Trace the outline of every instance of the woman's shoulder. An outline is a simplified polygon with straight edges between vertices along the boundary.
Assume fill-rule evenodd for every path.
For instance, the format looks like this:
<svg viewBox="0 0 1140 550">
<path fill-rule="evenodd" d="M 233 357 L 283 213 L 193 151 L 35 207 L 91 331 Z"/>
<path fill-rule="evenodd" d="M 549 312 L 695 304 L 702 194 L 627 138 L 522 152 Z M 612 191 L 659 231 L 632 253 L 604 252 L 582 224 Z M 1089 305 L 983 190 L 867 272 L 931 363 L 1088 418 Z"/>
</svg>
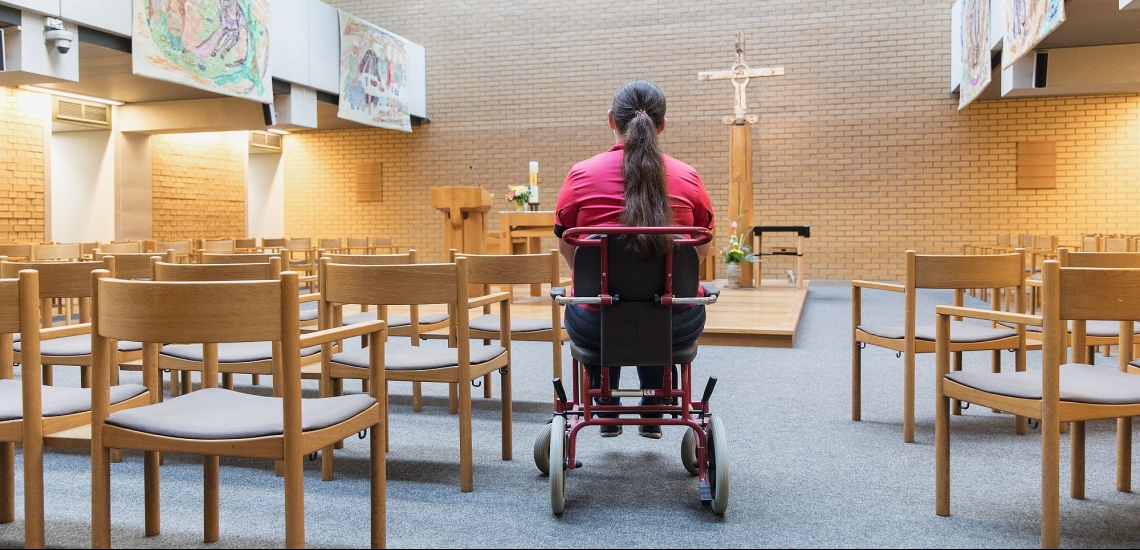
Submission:
<svg viewBox="0 0 1140 550">
<path fill-rule="evenodd" d="M 678 178 L 685 181 L 700 182 L 701 180 L 698 172 L 690 165 L 667 154 L 664 154 L 667 175 L 671 178 Z"/>
</svg>

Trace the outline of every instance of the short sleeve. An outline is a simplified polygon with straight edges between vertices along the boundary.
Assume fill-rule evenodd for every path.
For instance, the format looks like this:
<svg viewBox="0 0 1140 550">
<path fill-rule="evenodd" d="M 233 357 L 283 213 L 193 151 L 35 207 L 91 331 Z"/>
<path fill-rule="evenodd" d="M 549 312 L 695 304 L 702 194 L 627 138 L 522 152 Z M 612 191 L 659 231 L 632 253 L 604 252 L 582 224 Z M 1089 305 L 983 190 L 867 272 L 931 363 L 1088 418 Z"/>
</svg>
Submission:
<svg viewBox="0 0 1140 550">
<path fill-rule="evenodd" d="M 696 225 L 712 229 L 714 226 L 714 216 L 710 197 L 699 175 L 694 172 L 694 176 L 698 185 L 695 190 L 693 218 Z"/>
<path fill-rule="evenodd" d="M 568 173 L 561 189 L 556 203 L 555 216 L 556 236 L 561 237 L 561 232 L 568 228 L 572 228 L 577 226 L 578 208 L 578 203 L 575 194 L 575 188 L 580 175 L 579 171 L 575 168 Z"/>
</svg>

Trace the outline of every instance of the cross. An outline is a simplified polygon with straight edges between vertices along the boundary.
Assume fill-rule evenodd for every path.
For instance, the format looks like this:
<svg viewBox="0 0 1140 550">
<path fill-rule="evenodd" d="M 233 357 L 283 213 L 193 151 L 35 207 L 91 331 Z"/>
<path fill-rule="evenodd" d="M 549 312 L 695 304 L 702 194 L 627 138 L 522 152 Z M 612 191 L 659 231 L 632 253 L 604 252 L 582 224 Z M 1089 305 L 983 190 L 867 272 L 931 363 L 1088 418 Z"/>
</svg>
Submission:
<svg viewBox="0 0 1140 550">
<path fill-rule="evenodd" d="M 724 117 L 723 122 L 727 124 L 734 124 L 739 125 L 755 123 L 759 118 L 755 115 L 748 115 L 746 109 L 746 88 L 751 78 L 779 76 L 784 75 L 784 67 L 750 69 L 745 61 L 745 44 L 744 33 L 740 32 L 737 37 L 735 62 L 729 70 L 711 71 L 703 71 L 698 73 L 698 80 L 702 81 L 721 80 L 730 80 L 735 90 L 734 117 Z"/>
</svg>

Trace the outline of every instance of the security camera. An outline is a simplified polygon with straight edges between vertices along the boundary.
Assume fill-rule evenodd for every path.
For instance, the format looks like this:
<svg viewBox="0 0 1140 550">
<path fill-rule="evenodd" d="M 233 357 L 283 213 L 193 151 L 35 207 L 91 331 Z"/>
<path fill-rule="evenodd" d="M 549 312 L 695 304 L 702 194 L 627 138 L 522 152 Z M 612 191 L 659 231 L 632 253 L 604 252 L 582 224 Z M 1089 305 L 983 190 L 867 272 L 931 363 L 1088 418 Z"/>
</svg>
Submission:
<svg viewBox="0 0 1140 550">
<path fill-rule="evenodd" d="M 74 33 L 61 29 L 45 31 L 45 41 L 53 44 L 60 54 L 65 54 L 70 50 L 74 37 Z"/>
</svg>

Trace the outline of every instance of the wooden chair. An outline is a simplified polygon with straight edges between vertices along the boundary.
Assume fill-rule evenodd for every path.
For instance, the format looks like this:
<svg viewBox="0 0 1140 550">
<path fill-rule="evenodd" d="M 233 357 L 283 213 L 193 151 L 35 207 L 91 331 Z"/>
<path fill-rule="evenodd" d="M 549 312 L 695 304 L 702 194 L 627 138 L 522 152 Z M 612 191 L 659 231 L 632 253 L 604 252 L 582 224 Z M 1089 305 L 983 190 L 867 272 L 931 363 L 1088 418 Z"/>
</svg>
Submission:
<svg viewBox="0 0 1140 550">
<path fill-rule="evenodd" d="M 552 287 L 562 286 L 560 279 L 560 256 L 557 250 L 551 250 L 549 254 L 489 255 L 475 255 L 459 254 L 451 250 L 452 261 L 460 257 L 467 258 L 468 282 L 475 285 L 483 285 L 483 295 L 491 294 L 491 285 L 548 284 Z M 542 341 L 552 343 L 552 377 L 562 379 L 562 343 L 569 340 L 568 335 L 561 325 L 560 307 L 550 299 L 551 313 L 548 319 L 527 319 L 515 317 L 510 320 L 512 341 Z M 488 340 L 500 340 L 500 320 L 498 315 L 491 314 L 489 305 L 484 307 L 483 315 L 469 319 L 471 338 Z M 484 397 L 491 397 L 490 374 L 484 378 Z"/>
<path fill-rule="evenodd" d="M 201 247 L 198 251 L 199 255 L 208 254 L 236 254 L 236 242 L 233 240 L 206 240 L 201 243 Z"/>
<path fill-rule="evenodd" d="M 91 423 L 91 391 L 87 389 L 42 386 L 39 368 L 41 343 L 87 333 L 90 325 L 78 325 L 40 329 L 41 304 L 37 272 L 32 270 L 19 271 L 18 279 L 0 279 L 0 523 L 9 523 L 15 520 L 15 483 L 14 460 L 15 442 L 21 443 L 23 448 L 23 481 L 25 548 L 43 548 L 45 543 L 43 447 L 51 443 L 56 434 L 81 428 Z M 109 408 L 115 411 L 147 404 L 152 398 L 141 385 L 117 385 L 109 389 Z M 19 334 L 23 349 L 22 358 L 24 362 L 20 381 L 13 380 L 13 334 Z"/>
<path fill-rule="evenodd" d="M 348 253 L 347 249 L 344 245 L 343 240 L 339 238 L 320 238 L 318 241 L 318 248 L 327 253 L 341 254 Z"/>
<path fill-rule="evenodd" d="M 915 354 L 935 352 L 934 325 L 919 324 L 916 309 L 916 298 L 918 289 L 954 289 L 954 305 L 962 306 L 964 289 L 975 288 L 998 289 L 1015 288 L 1017 313 L 1024 313 L 1024 251 L 1019 249 L 1016 253 L 973 256 L 920 255 L 910 250 L 906 251 L 905 285 L 852 280 L 852 421 L 861 421 L 861 349 L 868 344 L 894 350 L 904 358 L 904 442 L 914 443 Z M 1000 352 L 1006 349 L 1016 349 L 1015 369 L 1022 372 L 1025 362 L 1025 335 L 1023 326 L 1015 330 L 955 322 L 951 349 L 955 354 L 955 369 L 961 369 L 961 352 L 992 350 L 992 371 L 1000 372 Z M 863 288 L 904 293 L 904 324 L 900 326 L 865 325 L 862 319 L 861 294 Z M 1025 418 L 1017 417 L 1016 428 L 1018 434 L 1025 434 Z M 999 308 L 996 298 L 991 305 L 996 312 Z"/>
<path fill-rule="evenodd" d="M 94 255 L 94 261 L 103 261 L 104 258 L 111 257 L 115 258 L 115 274 L 116 278 L 124 279 L 149 280 L 152 275 L 152 259 L 162 260 L 173 263 L 175 255 L 169 251 L 163 254 L 157 253 L 102 253 L 101 249 L 97 249 Z"/>
<path fill-rule="evenodd" d="M 235 243 L 235 251 L 240 252 L 256 252 L 260 251 L 257 242 L 257 238 L 240 238 L 234 239 Z"/>
<path fill-rule="evenodd" d="M 387 305 L 380 305 L 375 312 L 369 310 L 369 304 L 363 302 L 360 313 L 343 316 L 342 325 L 346 326 L 380 319 L 385 321 L 390 336 L 409 336 L 412 346 L 419 346 L 427 332 L 449 327 L 451 318 L 448 313 L 435 313 L 421 315 L 418 304 L 408 304 L 409 316 L 388 316 Z M 321 258 L 328 258 L 331 263 L 349 265 L 408 265 L 416 263 L 416 251 L 412 249 L 404 254 L 366 255 L 349 255 L 327 254 Z M 422 411 L 422 395 L 420 382 L 413 380 L 413 411 L 418 412 Z M 453 387 L 450 410 L 453 414 L 458 412 L 458 401 Z M 365 347 L 368 342 L 361 342 Z"/>
<path fill-rule="evenodd" d="M 106 255 L 117 253 L 139 253 L 143 252 L 141 242 L 113 242 L 100 244 L 96 249 L 92 250 L 92 254 L 99 253 Z"/>
<path fill-rule="evenodd" d="M 51 300 L 79 300 L 78 326 L 88 327 L 89 315 L 89 301 L 92 291 L 91 274 L 94 270 L 107 269 L 112 273 L 116 272 L 114 258 L 109 256 L 98 262 L 0 262 L 0 278 L 14 278 L 20 270 L 30 269 L 38 271 L 41 312 L 50 312 Z M 53 365 L 76 366 L 81 368 L 80 378 L 82 387 L 90 387 L 91 339 L 84 330 L 65 338 L 54 339 L 49 343 L 41 345 L 40 354 L 43 362 L 42 377 L 44 385 L 54 385 Z M 142 347 L 138 342 L 121 341 L 118 348 L 118 361 L 123 362 L 140 358 Z M 50 314 L 44 314 L 40 324 L 45 329 L 54 324 Z M 22 341 L 14 344 L 16 352 L 16 362 L 22 363 Z M 117 369 L 111 382 L 118 383 Z M 67 315 L 65 322 L 70 324 L 71 316 Z"/>
<path fill-rule="evenodd" d="M 205 253 L 201 255 L 199 264 L 239 264 L 248 263 L 267 264 L 276 259 L 281 262 L 283 268 L 285 264 L 285 255 L 281 253 Z"/>
<path fill-rule="evenodd" d="M 304 547 L 304 459 L 310 453 L 371 428 L 371 546 L 382 547 L 385 541 L 385 450 L 387 403 L 384 388 L 383 349 L 377 348 L 368 356 L 367 371 L 377 382 L 371 395 L 362 394 L 326 399 L 302 399 L 299 349 L 365 333 L 382 342 L 385 334 L 383 323 L 375 322 L 301 336 L 297 322 L 297 278 L 294 272 L 285 272 L 279 281 L 180 283 L 100 280 L 93 301 L 94 318 L 92 332 L 97 357 L 93 408 L 92 475 L 92 548 L 109 548 L 111 543 L 111 482 L 108 451 L 111 447 L 144 450 L 146 536 L 159 534 L 159 451 L 204 454 L 204 541 L 210 543 L 219 538 L 219 455 L 284 461 L 286 548 Z M 206 350 L 204 389 L 153 405 L 108 414 L 106 377 L 111 365 L 105 352 L 119 339 L 136 339 L 145 343 L 144 377 L 152 391 L 158 386 L 159 350 L 164 342 L 195 342 Z M 273 378 L 278 398 L 243 394 L 217 388 L 217 347 L 223 343 L 273 341 L 279 369 Z"/>
<path fill-rule="evenodd" d="M 30 261 L 79 261 L 82 255 L 81 248 L 77 242 L 72 244 L 42 244 L 32 245 Z"/>
<path fill-rule="evenodd" d="M 380 254 L 381 252 L 389 254 L 396 254 L 401 253 L 402 250 L 410 250 L 415 247 L 412 245 L 408 245 L 394 244 L 392 237 L 373 237 L 371 240 L 371 249 L 370 254 Z"/>
<path fill-rule="evenodd" d="M 349 237 L 347 240 L 347 245 L 345 253 L 350 254 L 371 254 L 369 239 L 366 237 Z"/>
<path fill-rule="evenodd" d="M 203 254 L 199 263 L 206 264 L 231 264 L 254 263 L 269 263 L 275 258 L 279 259 L 283 271 L 287 263 L 287 253 L 283 250 L 275 253 L 250 253 L 228 254 Z M 316 274 L 299 276 L 299 279 L 308 286 L 309 293 L 301 296 L 301 306 L 300 319 L 302 327 L 313 327 L 317 326 L 316 296 L 312 291 L 312 285 L 316 280 Z"/>
<path fill-rule="evenodd" d="M 8 260 L 15 261 L 26 261 L 30 259 L 33 245 L 29 244 L 0 244 L 0 256 L 7 257 Z"/>
<path fill-rule="evenodd" d="M 304 276 L 316 276 L 316 262 L 317 250 L 312 245 L 312 239 L 306 238 L 285 239 L 285 245 L 283 253 L 286 260 L 285 267 L 291 270 L 299 272 Z M 302 277 L 301 281 L 307 283 L 309 293 L 314 292 L 314 285 L 315 279 L 307 279 Z"/>
<path fill-rule="evenodd" d="M 1107 237 L 1103 239 L 1103 252 L 1118 253 L 1135 252 L 1134 241 L 1132 238 L 1126 237 Z"/>
<path fill-rule="evenodd" d="M 1104 250 L 1102 246 L 1102 240 L 1100 235 L 1095 235 L 1085 234 L 1081 236 L 1081 252 L 1103 252 Z"/>
<path fill-rule="evenodd" d="M 1140 269 L 1106 269 L 1062 268 L 1059 261 L 1046 261 L 1043 276 L 1043 310 L 1041 317 L 944 306 L 937 307 L 936 472 L 936 513 L 942 516 L 950 515 L 950 399 L 956 399 L 1039 419 L 1042 437 L 1041 528 L 1041 547 L 1056 548 L 1060 541 L 1060 431 L 1063 423 L 1070 423 L 1070 495 L 1076 499 L 1084 499 L 1085 421 L 1101 419 L 1118 419 L 1117 490 L 1130 492 L 1131 428 L 1129 417 L 1140 415 L 1140 378 L 1125 373 L 1134 341 L 1132 326 L 1140 317 Z M 950 372 L 950 318 L 966 317 L 1044 327 L 1043 369 L 1013 373 Z M 1121 351 L 1118 370 L 1087 365 L 1086 327 L 1089 320 L 1119 320 L 1119 344 Z M 1065 364 L 1064 346 L 1071 322 L 1074 362 Z"/>
<path fill-rule="evenodd" d="M 187 240 L 185 241 L 159 241 L 155 243 L 154 248 L 155 252 L 164 253 L 172 249 L 175 254 L 174 261 L 177 263 L 190 263 L 194 258 L 194 247 L 191 241 Z"/>
<path fill-rule="evenodd" d="M 262 251 L 277 252 L 284 248 L 286 239 L 282 238 L 261 238 L 261 247 Z"/>
<path fill-rule="evenodd" d="M 331 258 L 322 258 L 319 264 L 321 272 L 321 328 L 338 326 L 341 315 L 338 309 L 345 304 L 399 305 L 447 304 L 455 314 L 458 346 L 445 348 L 426 348 L 386 342 L 386 336 L 370 339 L 369 346 L 359 350 L 332 354 L 327 350 L 322 355 L 321 395 L 332 395 L 336 389 L 335 380 L 364 379 L 372 375 L 364 369 L 366 359 L 378 348 L 383 348 L 388 381 L 442 382 L 458 387 L 460 456 L 460 487 L 463 492 L 473 491 L 471 382 L 497 370 L 501 373 L 502 460 L 512 460 L 512 400 L 510 362 L 511 335 L 509 294 L 504 292 L 468 299 L 467 259 L 462 257 L 449 264 L 389 265 L 348 265 L 332 263 Z M 472 345 L 468 319 L 469 309 L 499 303 L 501 346 Z M 387 389 L 376 378 L 370 378 L 373 393 L 387 394 Z M 325 448 L 325 475 L 331 474 L 332 448 Z"/>
</svg>

